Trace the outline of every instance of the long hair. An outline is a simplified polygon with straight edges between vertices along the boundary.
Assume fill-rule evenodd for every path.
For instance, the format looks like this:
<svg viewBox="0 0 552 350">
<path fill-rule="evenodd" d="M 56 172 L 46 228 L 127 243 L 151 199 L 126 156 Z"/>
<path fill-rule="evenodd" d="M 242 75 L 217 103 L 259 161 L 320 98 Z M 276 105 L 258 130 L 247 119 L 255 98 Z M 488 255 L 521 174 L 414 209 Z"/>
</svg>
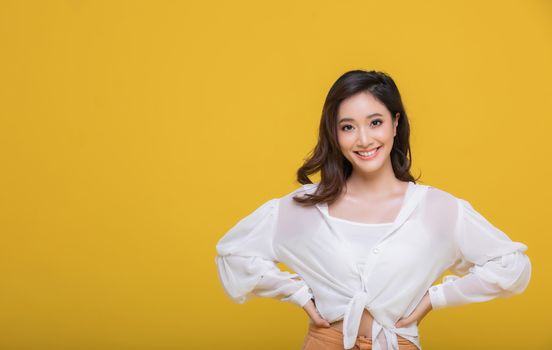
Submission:
<svg viewBox="0 0 552 350">
<path fill-rule="evenodd" d="M 344 188 L 353 168 L 349 160 L 343 155 L 339 146 L 337 135 L 337 120 L 338 108 L 342 101 L 360 92 L 368 92 L 387 107 L 394 122 L 398 112 L 400 117 L 390 156 L 393 170 L 397 180 L 417 182 L 410 172 L 412 158 L 409 141 L 410 133 L 409 121 L 398 89 L 392 78 L 384 72 L 376 71 L 353 70 L 345 73 L 337 79 L 328 92 L 323 107 L 319 128 L 318 142 L 305 160 L 303 165 L 297 170 L 297 181 L 302 184 L 313 184 L 308 176 L 320 171 L 321 175 L 321 180 L 314 193 L 305 193 L 303 197 L 295 196 L 294 200 L 306 206 L 310 206 L 320 202 L 332 203 L 337 198 Z"/>
</svg>

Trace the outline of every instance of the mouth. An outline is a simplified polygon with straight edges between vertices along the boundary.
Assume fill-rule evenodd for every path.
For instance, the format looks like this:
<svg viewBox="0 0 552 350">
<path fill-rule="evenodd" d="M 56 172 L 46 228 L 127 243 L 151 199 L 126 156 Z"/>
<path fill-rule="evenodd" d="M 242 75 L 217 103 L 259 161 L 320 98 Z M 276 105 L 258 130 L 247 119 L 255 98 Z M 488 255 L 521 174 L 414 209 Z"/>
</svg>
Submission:
<svg viewBox="0 0 552 350">
<path fill-rule="evenodd" d="M 382 145 L 371 151 L 367 152 L 353 151 L 357 156 L 359 158 L 362 160 L 369 160 L 373 159 L 379 154 L 379 150 L 384 146 Z"/>
</svg>

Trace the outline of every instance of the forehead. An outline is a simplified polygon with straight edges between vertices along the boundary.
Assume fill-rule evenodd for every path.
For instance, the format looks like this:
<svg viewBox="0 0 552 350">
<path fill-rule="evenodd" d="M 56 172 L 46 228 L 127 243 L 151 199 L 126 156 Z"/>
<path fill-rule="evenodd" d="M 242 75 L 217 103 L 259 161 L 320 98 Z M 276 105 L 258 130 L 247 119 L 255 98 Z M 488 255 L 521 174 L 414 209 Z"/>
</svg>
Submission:
<svg viewBox="0 0 552 350">
<path fill-rule="evenodd" d="M 338 109 L 338 117 L 345 118 L 363 118 L 370 114 L 377 113 L 384 115 L 390 114 L 385 105 L 378 100 L 371 94 L 368 92 L 360 92 L 342 101 Z"/>
</svg>

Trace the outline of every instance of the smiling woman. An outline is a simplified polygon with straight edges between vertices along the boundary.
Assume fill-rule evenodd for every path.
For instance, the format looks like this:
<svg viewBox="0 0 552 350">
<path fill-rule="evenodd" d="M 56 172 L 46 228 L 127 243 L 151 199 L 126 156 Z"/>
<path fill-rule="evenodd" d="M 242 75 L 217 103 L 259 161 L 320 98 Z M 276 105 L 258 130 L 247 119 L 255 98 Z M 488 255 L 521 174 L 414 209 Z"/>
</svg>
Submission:
<svg viewBox="0 0 552 350">
<path fill-rule="evenodd" d="M 340 116 L 338 123 L 339 128 L 337 134 L 341 151 L 347 160 L 352 163 L 359 163 L 356 165 L 364 167 L 365 171 L 381 168 L 381 164 L 388 158 L 391 151 L 400 115 L 399 112 L 392 116 L 383 103 L 379 102 L 370 92 L 362 91 L 348 98 L 340 104 L 338 112 Z M 377 111 L 366 116 L 364 114 L 366 110 Z M 354 116 L 352 117 L 340 117 L 342 116 Z"/>
<path fill-rule="evenodd" d="M 521 293 L 527 288 L 531 274 L 531 263 L 525 252 L 527 245 L 512 240 L 484 217 L 468 201 L 433 186 L 418 184 L 411 174 L 410 127 L 397 86 L 386 73 L 356 70 L 345 73 L 332 86 L 324 104 L 317 143 L 312 154 L 297 172 L 297 180 L 302 186 L 280 197 L 268 200 L 229 230 L 218 242 L 216 261 L 220 279 L 228 295 L 239 304 L 253 297 L 269 297 L 292 303 L 304 309 L 309 319 L 309 327 L 302 350 L 333 350 L 350 349 L 405 350 L 422 349 L 417 326 L 431 310 L 506 297 Z M 313 184 L 307 176 L 321 171 L 321 181 Z M 283 262 L 297 273 L 282 272 L 276 262 Z M 457 274 L 445 276 L 442 283 L 432 284 L 448 269 Z"/>
</svg>

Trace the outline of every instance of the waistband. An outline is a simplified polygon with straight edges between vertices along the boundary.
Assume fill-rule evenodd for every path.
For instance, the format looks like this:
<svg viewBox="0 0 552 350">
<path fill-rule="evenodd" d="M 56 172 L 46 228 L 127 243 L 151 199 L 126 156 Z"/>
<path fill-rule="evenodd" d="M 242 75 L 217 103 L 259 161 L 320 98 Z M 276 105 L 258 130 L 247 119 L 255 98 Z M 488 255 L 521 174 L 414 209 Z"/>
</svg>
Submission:
<svg viewBox="0 0 552 350">
<path fill-rule="evenodd" d="M 309 326 L 309 335 L 324 342 L 336 345 L 343 345 L 343 340 L 341 331 L 333 327 L 318 327 L 311 324 Z M 372 349 L 372 339 L 365 336 L 361 336 L 359 335 L 356 340 L 355 344 L 360 350 L 367 349 Z M 398 336 L 398 344 L 405 346 L 412 346 L 413 343 L 407 339 L 400 336 Z"/>
</svg>

